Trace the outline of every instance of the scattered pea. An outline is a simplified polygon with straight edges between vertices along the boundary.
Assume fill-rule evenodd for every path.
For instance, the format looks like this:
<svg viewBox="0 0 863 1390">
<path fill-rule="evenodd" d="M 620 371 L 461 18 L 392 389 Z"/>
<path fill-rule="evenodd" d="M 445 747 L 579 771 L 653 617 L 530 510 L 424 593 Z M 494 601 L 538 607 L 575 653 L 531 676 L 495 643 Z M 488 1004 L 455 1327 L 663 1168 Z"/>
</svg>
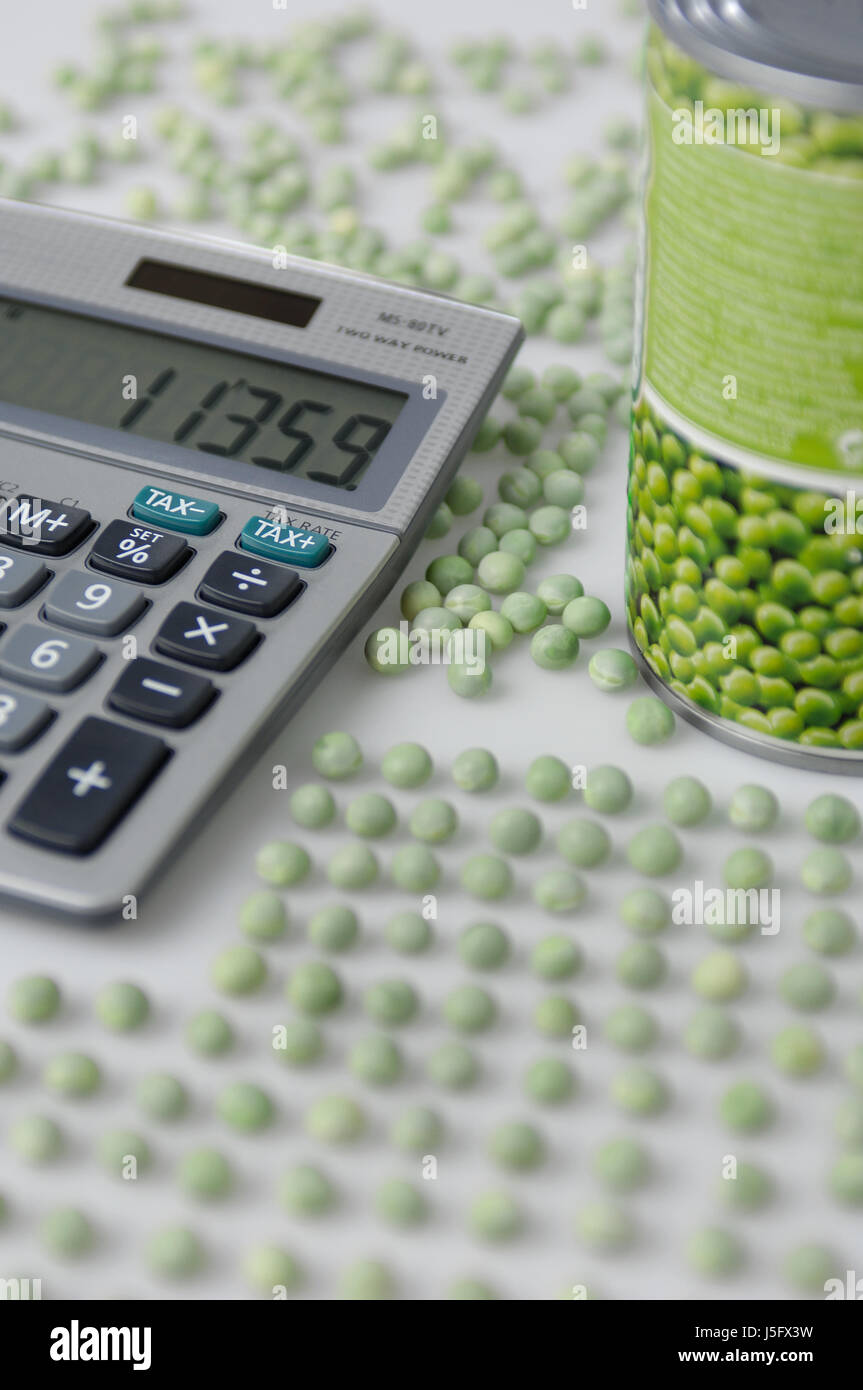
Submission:
<svg viewBox="0 0 863 1390">
<path fill-rule="evenodd" d="M 519 1234 L 523 1225 L 523 1218 L 517 1203 L 509 1194 L 502 1191 L 487 1191 L 474 1199 L 470 1206 L 469 1219 L 471 1228 L 475 1235 L 484 1240 L 491 1241 L 508 1240 Z"/>
<path fill-rule="evenodd" d="M 484 749 L 475 748 L 466 750 L 457 756 L 452 767 L 452 778 L 460 789 L 467 792 L 481 792 L 489 790 L 495 786 L 499 777 L 499 771 L 497 761 L 489 751 Z"/>
<path fill-rule="evenodd" d="M 602 691 L 610 693 L 630 687 L 637 679 L 638 669 L 632 657 L 627 652 L 613 648 L 604 648 L 594 653 L 591 657 L 588 668 L 588 673 L 594 685 Z"/>
<path fill-rule="evenodd" d="M 737 998 L 745 991 L 748 982 L 747 973 L 741 961 L 730 951 L 716 951 L 703 958 L 692 972 L 691 981 L 694 990 L 703 998 L 712 1002 L 724 1002 Z"/>
<path fill-rule="evenodd" d="M 307 929 L 308 939 L 322 951 L 341 952 L 350 949 L 356 942 L 359 932 L 359 923 L 356 913 L 346 905 L 338 904 L 330 904 L 322 907 L 315 912 L 309 921 Z"/>
<path fill-rule="evenodd" d="M 197 1237 L 189 1229 L 181 1227 L 165 1227 L 155 1232 L 148 1240 L 146 1248 L 147 1263 L 155 1274 L 167 1278 L 185 1278 L 197 1273 L 204 1263 L 204 1251 Z"/>
<path fill-rule="evenodd" d="M 394 1146 L 408 1153 L 417 1153 L 423 1155 L 433 1153 L 441 1144 L 443 1137 L 443 1124 L 438 1113 L 426 1107 L 414 1105 L 405 1109 L 398 1114 L 392 1124 L 389 1133 L 390 1139 Z"/>
<path fill-rule="evenodd" d="M 631 1219 L 622 1207 L 610 1201 L 599 1199 L 582 1205 L 576 1216 L 576 1227 L 578 1236 L 590 1248 L 603 1251 L 615 1251 L 624 1249 L 634 1241 L 634 1227 Z"/>
<path fill-rule="evenodd" d="M 851 917 L 841 909 L 821 908 L 809 914 L 803 923 L 802 934 L 807 945 L 819 954 L 832 955 L 844 954 L 853 949 L 857 939 L 857 928 Z"/>
<path fill-rule="evenodd" d="M 773 1106 L 766 1092 L 756 1083 L 749 1081 L 740 1081 L 727 1088 L 720 1099 L 719 1111 L 720 1119 L 731 1130 L 742 1132 L 755 1132 L 765 1129 L 771 1122 L 774 1116 Z"/>
<path fill-rule="evenodd" d="M 496 969 L 506 962 L 510 953 L 510 943 L 506 932 L 494 923 L 478 922 L 470 925 L 461 932 L 458 943 L 459 954 L 464 964 L 471 968 L 481 970 Z"/>
<path fill-rule="evenodd" d="M 572 788 L 572 775 L 570 770 L 562 760 L 550 755 L 543 755 L 533 760 L 528 769 L 525 779 L 526 791 L 536 800 L 543 802 L 554 802 L 568 797 Z"/>
<path fill-rule="evenodd" d="M 664 931 L 671 921 L 671 908 L 667 900 L 655 889 L 646 887 L 632 890 L 621 900 L 619 911 L 621 920 L 630 930 L 640 935 L 650 936 Z"/>
<path fill-rule="evenodd" d="M 316 1061 L 324 1052 L 324 1039 L 320 1029 L 311 1019 L 300 1018 L 292 1020 L 273 1035 L 273 1051 L 278 1059 L 291 1066 L 304 1066 Z"/>
<path fill-rule="evenodd" d="M 571 1037 L 573 1030 L 579 1023 L 577 1010 L 570 1000 L 558 995 L 549 995 L 542 999 L 534 1009 L 533 1018 L 534 1026 L 543 1036 L 554 1037 Z"/>
<path fill-rule="evenodd" d="M 362 752 L 356 740 L 352 735 L 340 731 L 321 736 L 312 747 L 312 759 L 315 769 L 320 776 L 335 780 L 341 780 L 354 774 L 362 765 Z"/>
<path fill-rule="evenodd" d="M 272 1121 L 274 1114 L 274 1107 L 267 1093 L 257 1086 L 246 1082 L 234 1082 L 223 1089 L 217 1099 L 216 1110 L 220 1118 L 233 1129 L 245 1132 L 254 1132 L 267 1127 Z"/>
<path fill-rule="evenodd" d="M 446 502 L 453 514 L 459 516 L 467 515 L 478 508 L 482 501 L 483 494 L 481 484 L 474 478 L 460 473 L 455 478 L 446 495 Z"/>
<path fill-rule="evenodd" d="M 261 954 L 250 946 L 239 945 L 224 949 L 213 961 L 210 972 L 210 979 L 215 988 L 224 994 L 243 995 L 251 993 L 261 988 L 267 978 L 267 966 Z"/>
<path fill-rule="evenodd" d="M 378 861 L 369 847 L 360 843 L 350 843 L 345 845 L 331 856 L 327 866 L 327 877 L 333 886 L 346 891 L 356 890 L 368 886 L 377 879 L 379 870 Z"/>
<path fill-rule="evenodd" d="M 496 1016 L 496 1008 L 494 1000 L 486 991 L 475 985 L 468 984 L 457 987 L 449 992 L 444 1001 L 442 1012 L 444 1019 L 449 1026 L 460 1032 L 469 1033 L 484 1031 L 492 1025 Z"/>
<path fill-rule="evenodd" d="M 348 1063 L 350 1069 L 359 1080 L 371 1085 L 390 1085 L 399 1079 L 402 1074 L 404 1064 L 400 1050 L 393 1040 L 383 1035 L 368 1035 L 357 1040 L 350 1049 Z"/>
<path fill-rule="evenodd" d="M 330 1095 L 319 1099 L 310 1106 L 305 1117 L 305 1127 L 312 1137 L 326 1143 L 343 1143 L 353 1141 L 359 1137 L 365 1128 L 365 1118 L 361 1109 L 351 1098 L 340 1095 Z"/>
<path fill-rule="evenodd" d="M 61 1000 L 60 991 L 56 983 L 46 976 L 26 976 L 14 982 L 9 992 L 8 1007 L 12 1017 L 22 1023 L 38 1023 L 47 1021 L 55 1016 L 59 1009 Z"/>
<path fill-rule="evenodd" d="M 535 509 L 529 517 L 528 524 L 531 533 L 541 545 L 553 545 L 563 543 L 572 533 L 572 520 L 570 512 L 560 505 L 547 504 Z"/>
<path fill-rule="evenodd" d="M 428 753 L 421 745 L 413 743 L 405 743 L 394 746 L 386 753 L 381 763 L 381 772 L 387 782 L 400 789 L 414 789 L 424 784 L 431 776 L 433 768 L 431 759 Z"/>
<path fill-rule="evenodd" d="M 239 925 L 244 934 L 255 940 L 268 941 L 277 939 L 285 933 L 288 921 L 286 908 L 278 894 L 270 890 L 260 890 L 248 896 L 240 908 Z"/>
<path fill-rule="evenodd" d="M 70 1207 L 52 1209 L 41 1221 L 39 1231 L 42 1242 L 52 1253 L 62 1258 L 76 1258 L 89 1252 L 95 1243 L 95 1232 L 89 1220 L 80 1210 Z"/>
<path fill-rule="evenodd" d="M 386 939 L 391 948 L 402 954 L 417 954 L 427 949 L 433 939 L 430 925 L 419 913 L 406 911 L 395 914 L 387 923 L 385 929 Z"/>
<path fill-rule="evenodd" d="M 286 993 L 289 1000 L 300 1013 L 314 1016 L 332 1011 L 342 1003 L 343 993 L 340 979 L 330 966 L 318 961 L 307 961 L 296 967 L 287 984 Z"/>
<path fill-rule="evenodd" d="M 582 817 L 573 819 L 565 823 L 558 833 L 555 841 L 558 852 L 571 864 L 579 868 L 592 868 L 604 862 L 611 852 L 611 839 L 602 825 L 587 818 Z"/>
<path fill-rule="evenodd" d="M 628 1137 L 619 1137 L 605 1142 L 595 1151 L 592 1164 L 595 1176 L 607 1186 L 618 1192 L 629 1192 L 641 1187 L 649 1176 L 650 1162 L 648 1153 L 640 1143 Z"/>
<path fill-rule="evenodd" d="M 587 895 L 587 889 L 583 879 L 577 873 L 567 870 L 551 870 L 542 874 L 534 883 L 532 893 L 535 902 L 547 912 L 560 913 L 574 911 L 583 905 Z"/>
<path fill-rule="evenodd" d="M 723 877 L 728 887 L 737 890 L 761 889 L 768 886 L 773 876 L 773 865 L 771 859 L 765 852 L 755 848 L 744 848 L 732 852 L 723 862 Z"/>
<path fill-rule="evenodd" d="M 536 590 L 536 595 L 545 605 L 548 613 L 554 616 L 560 616 L 571 601 L 583 595 L 583 587 L 580 581 L 574 576 L 566 574 L 558 574 L 541 581 Z"/>
<path fill-rule="evenodd" d="M 336 808 L 334 799 L 328 788 L 317 784 L 307 784 L 296 789 L 290 798 L 289 809 L 294 820 L 306 829 L 322 829 L 331 824 L 335 816 Z"/>
<path fill-rule="evenodd" d="M 637 1053 L 645 1051 L 655 1042 L 658 1036 L 658 1028 L 654 1018 L 649 1012 L 640 1006 L 632 1004 L 626 1004 L 617 1007 L 607 1018 L 604 1025 L 604 1035 L 614 1046 L 623 1051 Z"/>
<path fill-rule="evenodd" d="M 790 1076 L 797 1077 L 809 1076 L 820 1070 L 825 1059 L 824 1048 L 819 1038 L 812 1030 L 801 1025 L 789 1025 L 776 1034 L 771 1043 L 770 1054 L 778 1069 Z"/>
<path fill-rule="evenodd" d="M 136 1090 L 136 1100 L 138 1105 L 150 1118 L 163 1121 L 172 1121 L 184 1114 L 188 1106 L 188 1098 L 182 1083 L 175 1077 L 166 1073 L 154 1072 L 143 1077 L 138 1084 Z"/>
<path fill-rule="evenodd" d="M 844 1262 L 826 1247 L 816 1244 L 806 1244 L 793 1248 L 786 1257 L 783 1266 L 784 1276 L 790 1284 L 805 1292 L 823 1297 L 827 1283 L 844 1269 Z"/>
<path fill-rule="evenodd" d="M 4 1040 L 0 1039 L 0 1084 L 5 1083 L 17 1072 L 18 1060 L 15 1051 L 11 1045 Z"/>
<path fill-rule="evenodd" d="M 580 638 L 590 638 L 600 635 L 609 625 L 611 618 L 610 610 L 602 600 L 586 595 L 572 599 L 563 611 L 562 622 L 566 628 Z"/>
<path fill-rule="evenodd" d="M 62 1152 L 64 1145 L 63 1135 L 58 1125 L 48 1117 L 41 1115 L 25 1115 L 14 1121 L 8 1129 L 8 1140 L 11 1148 L 27 1163 L 41 1163 L 53 1160 Z"/>
<path fill-rule="evenodd" d="M 574 1080 L 572 1072 L 566 1064 L 555 1058 L 540 1058 L 529 1065 L 524 1076 L 524 1090 L 528 1098 L 543 1104 L 559 1104 L 570 1098 L 574 1090 Z"/>
<path fill-rule="evenodd" d="M 860 829 L 860 817 L 855 806 L 848 799 L 835 794 L 825 794 L 814 799 L 807 808 L 805 815 L 806 828 L 812 836 L 820 841 L 830 844 L 846 843 L 858 836 Z"/>
<path fill-rule="evenodd" d="M 779 813 L 779 805 L 776 797 L 769 789 L 755 784 L 746 784 L 737 788 L 733 794 L 729 806 L 728 814 L 730 823 L 741 831 L 756 833 L 771 829 L 776 823 Z"/>
<path fill-rule="evenodd" d="M 364 838 L 377 838 L 389 834 L 396 825 L 396 814 L 395 809 L 389 799 L 377 793 L 369 792 L 357 797 L 348 804 L 345 815 L 346 825 L 351 832 Z"/>
<path fill-rule="evenodd" d="M 667 969 L 667 962 L 661 950 L 650 942 L 633 942 L 624 948 L 617 958 L 616 967 L 616 974 L 621 983 L 631 988 L 642 989 L 655 987 L 665 976 Z"/>
<path fill-rule="evenodd" d="M 629 705 L 626 716 L 627 731 L 636 743 L 647 746 L 665 741 L 674 732 L 675 718 L 671 710 L 657 698 L 652 696 L 644 696 L 635 698 Z"/>
<path fill-rule="evenodd" d="M 642 1066 L 633 1065 L 616 1075 L 612 1080 L 611 1097 L 620 1108 L 641 1115 L 654 1115 L 666 1108 L 669 1100 L 668 1090 L 664 1082 L 658 1074 Z"/>
<path fill-rule="evenodd" d="M 562 935 L 545 936 L 534 948 L 530 956 L 531 970 L 542 979 L 553 980 L 569 978 L 580 970 L 583 962 L 581 951 L 575 942 Z"/>
<path fill-rule="evenodd" d="M 463 1044 L 455 1041 L 446 1041 L 438 1046 L 429 1056 L 426 1068 L 429 1079 L 434 1083 L 450 1090 L 461 1090 L 472 1086 L 477 1078 L 479 1070 L 477 1061 L 470 1049 Z"/>
<path fill-rule="evenodd" d="M 136 1178 L 152 1164 L 152 1153 L 146 1140 L 138 1133 L 126 1130 L 111 1130 L 101 1135 L 97 1147 L 99 1160 L 109 1173 L 125 1179 Z"/>
<path fill-rule="evenodd" d="M 817 963 L 798 963 L 787 968 L 781 976 L 779 984 L 779 993 L 783 1000 L 792 1007 L 807 1012 L 823 1009 L 831 1002 L 835 994 L 835 984 L 829 973 Z"/>
<path fill-rule="evenodd" d="M 627 846 L 627 856 L 632 867 L 646 876 L 660 876 L 673 872 L 680 864 L 682 853 L 680 844 L 673 831 L 662 825 L 655 824 L 645 826 L 632 837 Z"/>
<path fill-rule="evenodd" d="M 524 1171 L 535 1168 L 541 1164 L 545 1156 L 545 1147 L 542 1137 L 534 1127 L 526 1123 L 512 1121 L 498 1126 L 489 1136 L 488 1147 L 489 1157 L 502 1168 Z"/>
<path fill-rule="evenodd" d="M 94 1009 L 97 1017 L 104 1026 L 114 1032 L 122 1032 L 131 1031 L 141 1026 L 146 1020 L 149 1014 L 149 1002 L 144 992 L 136 985 L 124 982 L 117 982 L 104 987 L 96 997 Z"/>
<path fill-rule="evenodd" d="M 282 1176 L 279 1186 L 279 1197 L 282 1206 L 292 1214 L 301 1217 L 322 1215 L 332 1209 L 336 1202 L 336 1192 L 327 1176 L 319 1169 L 307 1164 L 299 1164 L 286 1171 Z"/>
<path fill-rule="evenodd" d="M 187 1045 L 195 1052 L 204 1056 L 215 1056 L 223 1054 L 233 1046 L 234 1034 L 230 1024 L 221 1014 L 213 1010 L 202 1010 L 187 1021 L 184 1034 Z"/>
<path fill-rule="evenodd" d="M 631 802 L 633 791 L 631 781 L 624 771 L 612 765 L 599 765 L 589 771 L 586 778 L 583 795 L 585 803 L 593 810 L 605 814 L 618 814 L 626 809 Z"/>
<path fill-rule="evenodd" d="M 734 1274 L 742 1264 L 744 1259 L 743 1250 L 736 1238 L 728 1232 L 716 1227 L 706 1227 L 692 1233 L 687 1242 L 686 1253 L 688 1262 L 698 1273 L 711 1277 L 725 1277 Z"/>
<path fill-rule="evenodd" d="M 273 1244 L 260 1244 L 247 1251 L 242 1262 L 242 1273 L 248 1284 L 258 1292 L 269 1297 L 280 1295 L 282 1291 L 292 1291 L 302 1284 L 302 1273 L 300 1265 L 292 1255 L 281 1247 Z"/>
<path fill-rule="evenodd" d="M 800 879 L 804 887 L 810 892 L 819 896 L 837 894 L 846 891 L 850 885 L 853 877 L 850 863 L 843 851 L 833 848 L 824 848 L 811 851 L 804 859 L 800 871 Z"/>
<path fill-rule="evenodd" d="M 576 635 L 561 624 L 550 624 L 537 630 L 531 640 L 530 649 L 532 659 L 542 669 L 557 671 L 570 667 L 579 655 L 579 641 Z"/>
<path fill-rule="evenodd" d="M 708 816 L 712 808 L 712 799 L 708 790 L 698 779 L 690 776 L 682 776 L 672 780 L 666 787 L 663 794 L 663 808 L 668 819 L 676 826 L 689 827 L 699 824 Z"/>
<path fill-rule="evenodd" d="M 344 1271 L 339 1282 L 340 1298 L 350 1301 L 388 1301 L 395 1297 L 395 1282 L 388 1268 L 380 1262 L 366 1259 L 357 1261 Z"/>
<path fill-rule="evenodd" d="M 48 1062 L 43 1070 L 43 1082 L 49 1089 L 64 1097 L 77 1098 L 91 1095 L 99 1088 L 102 1078 L 98 1064 L 91 1058 L 81 1053 L 70 1051 L 57 1055 Z"/>
<path fill-rule="evenodd" d="M 301 846 L 289 841 L 280 840 L 268 842 L 257 853 L 255 863 L 257 873 L 263 880 L 277 887 L 292 886 L 301 882 L 308 876 L 311 868 L 311 860 L 306 850 Z"/>
<path fill-rule="evenodd" d="M 722 1060 L 736 1051 L 740 1043 L 740 1030 L 732 1017 L 717 1005 L 709 1004 L 700 1008 L 691 1016 L 684 1029 L 683 1038 L 687 1051 L 704 1060 Z"/>
<path fill-rule="evenodd" d="M 400 605 L 402 616 L 410 622 L 424 609 L 442 605 L 443 597 L 435 585 L 426 580 L 419 580 L 408 584 L 403 591 L 401 596 Z"/>
</svg>

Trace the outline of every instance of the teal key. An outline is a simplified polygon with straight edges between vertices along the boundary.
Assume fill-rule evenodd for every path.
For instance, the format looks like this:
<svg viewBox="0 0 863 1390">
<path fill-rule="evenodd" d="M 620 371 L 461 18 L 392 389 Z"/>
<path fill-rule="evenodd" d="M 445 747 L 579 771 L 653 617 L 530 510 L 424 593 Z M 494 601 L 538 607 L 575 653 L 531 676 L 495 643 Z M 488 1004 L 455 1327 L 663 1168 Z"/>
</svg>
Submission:
<svg viewBox="0 0 863 1390">
<path fill-rule="evenodd" d="M 327 537 L 308 530 L 274 522 L 264 517 L 251 517 L 244 527 L 240 539 L 240 545 L 245 550 L 268 559 L 273 559 L 308 568 L 317 567 L 326 557 L 331 546 Z"/>
<path fill-rule="evenodd" d="M 220 518 L 220 510 L 216 503 L 200 498 L 166 490 L 154 485 L 147 485 L 141 489 L 134 499 L 132 510 L 133 516 L 137 519 L 157 524 L 163 528 L 195 535 L 206 535 L 214 529 Z"/>
</svg>

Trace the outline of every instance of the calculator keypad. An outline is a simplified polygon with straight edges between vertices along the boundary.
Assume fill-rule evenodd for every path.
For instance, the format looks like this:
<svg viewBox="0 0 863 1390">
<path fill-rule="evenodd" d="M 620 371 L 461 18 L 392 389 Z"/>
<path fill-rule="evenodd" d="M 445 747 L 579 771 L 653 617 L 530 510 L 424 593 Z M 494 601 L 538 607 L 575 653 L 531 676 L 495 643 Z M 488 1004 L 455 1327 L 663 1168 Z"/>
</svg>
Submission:
<svg viewBox="0 0 863 1390">
<path fill-rule="evenodd" d="M 147 485 L 136 495 L 132 507 L 132 513 L 137 519 L 153 523 L 170 530 L 182 531 L 188 534 L 201 535 L 209 534 L 219 523 L 221 513 L 217 504 L 198 497 L 167 491 L 154 485 Z"/>
<path fill-rule="evenodd" d="M 158 738 L 93 716 L 86 718 L 49 763 L 11 818 L 8 829 L 14 834 L 55 850 L 81 855 L 96 849 L 164 764 L 171 750 Z"/>
<path fill-rule="evenodd" d="M 95 645 L 78 637 L 41 625 L 26 623 L 12 633 L 0 647 L 0 674 L 9 679 L 52 692 L 64 692 L 74 689 L 94 670 L 101 658 L 101 653 Z"/>
<path fill-rule="evenodd" d="M 193 723 L 210 704 L 216 693 L 215 686 L 205 677 L 189 671 L 179 670 L 148 658 L 138 658 L 129 662 L 108 697 L 108 705 L 131 718 L 174 728 L 183 728 Z"/>
<path fill-rule="evenodd" d="M 240 538 L 240 548 L 256 555 L 308 568 L 316 568 L 327 558 L 332 547 L 326 536 L 310 530 L 275 522 L 266 517 L 254 516 L 244 525 Z"/>
<path fill-rule="evenodd" d="M 109 637 L 125 631 L 139 618 L 147 605 L 143 594 L 123 583 L 95 580 L 90 572 L 68 572 L 50 588 L 45 605 L 45 614 L 48 620 L 61 626 L 92 634 L 96 637 Z"/>
<path fill-rule="evenodd" d="M 33 554 L 57 556 L 66 554 L 81 542 L 93 527 L 91 514 L 83 509 L 41 499 L 32 495 L 19 494 L 15 497 L 2 500 L 0 504 L 0 540 L 7 545 L 26 548 Z"/>
<path fill-rule="evenodd" d="M 0 685 L 0 751 L 7 752 L 17 751 L 31 743 L 46 728 L 54 713 L 45 702 L 34 696 Z"/>
<path fill-rule="evenodd" d="M 291 569 L 259 562 L 254 564 L 238 555 L 235 551 L 225 551 L 217 558 L 206 572 L 199 589 L 199 597 L 206 602 L 256 617 L 269 618 L 284 610 L 299 594 L 303 587 L 300 577 Z"/>
<path fill-rule="evenodd" d="M 258 640 L 258 633 L 253 624 L 242 619 L 228 616 L 218 611 L 182 601 L 170 613 L 157 634 L 154 645 L 157 651 L 180 661 L 214 670 L 228 671 L 234 668 L 248 655 Z"/>
<path fill-rule="evenodd" d="M 110 522 L 98 537 L 89 555 L 89 562 L 92 567 L 115 576 L 147 584 L 159 584 L 170 578 L 191 555 L 191 550 L 181 537 L 158 532 L 121 520 Z"/>
<path fill-rule="evenodd" d="M 38 557 L 19 552 L 15 554 L 0 552 L 0 609 L 10 609 L 20 606 L 44 585 L 50 573 L 44 563 Z"/>
</svg>

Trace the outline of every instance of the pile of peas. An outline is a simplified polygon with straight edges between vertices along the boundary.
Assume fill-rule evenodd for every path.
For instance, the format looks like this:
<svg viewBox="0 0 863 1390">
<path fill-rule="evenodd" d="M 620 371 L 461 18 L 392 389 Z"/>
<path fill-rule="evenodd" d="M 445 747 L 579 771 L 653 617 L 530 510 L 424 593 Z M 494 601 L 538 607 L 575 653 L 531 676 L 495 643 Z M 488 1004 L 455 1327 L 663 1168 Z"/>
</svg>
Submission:
<svg viewBox="0 0 863 1390">
<path fill-rule="evenodd" d="M 695 453 L 640 400 L 636 407 L 631 440 L 628 513 L 627 612 L 632 635 L 652 670 L 676 693 L 711 713 L 757 732 L 807 746 L 853 750 L 863 749 L 863 552 L 854 533 L 825 533 L 825 492 L 775 483 Z"/>
</svg>

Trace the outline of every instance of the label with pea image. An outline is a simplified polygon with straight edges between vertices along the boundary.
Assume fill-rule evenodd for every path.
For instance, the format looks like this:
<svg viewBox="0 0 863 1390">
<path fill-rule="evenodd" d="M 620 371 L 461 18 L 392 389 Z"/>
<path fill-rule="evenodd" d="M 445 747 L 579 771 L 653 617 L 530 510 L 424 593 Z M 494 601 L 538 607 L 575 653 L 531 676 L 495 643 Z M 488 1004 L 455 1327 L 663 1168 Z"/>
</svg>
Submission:
<svg viewBox="0 0 863 1390">
<path fill-rule="evenodd" d="M 728 740 L 790 762 L 828 764 L 863 773 L 863 517 L 857 518 L 855 483 L 863 495 L 863 117 L 812 110 L 718 79 L 652 27 L 648 47 L 648 157 L 645 198 L 639 376 L 630 450 L 627 589 L 628 623 L 649 680 L 686 716 Z"/>
</svg>

